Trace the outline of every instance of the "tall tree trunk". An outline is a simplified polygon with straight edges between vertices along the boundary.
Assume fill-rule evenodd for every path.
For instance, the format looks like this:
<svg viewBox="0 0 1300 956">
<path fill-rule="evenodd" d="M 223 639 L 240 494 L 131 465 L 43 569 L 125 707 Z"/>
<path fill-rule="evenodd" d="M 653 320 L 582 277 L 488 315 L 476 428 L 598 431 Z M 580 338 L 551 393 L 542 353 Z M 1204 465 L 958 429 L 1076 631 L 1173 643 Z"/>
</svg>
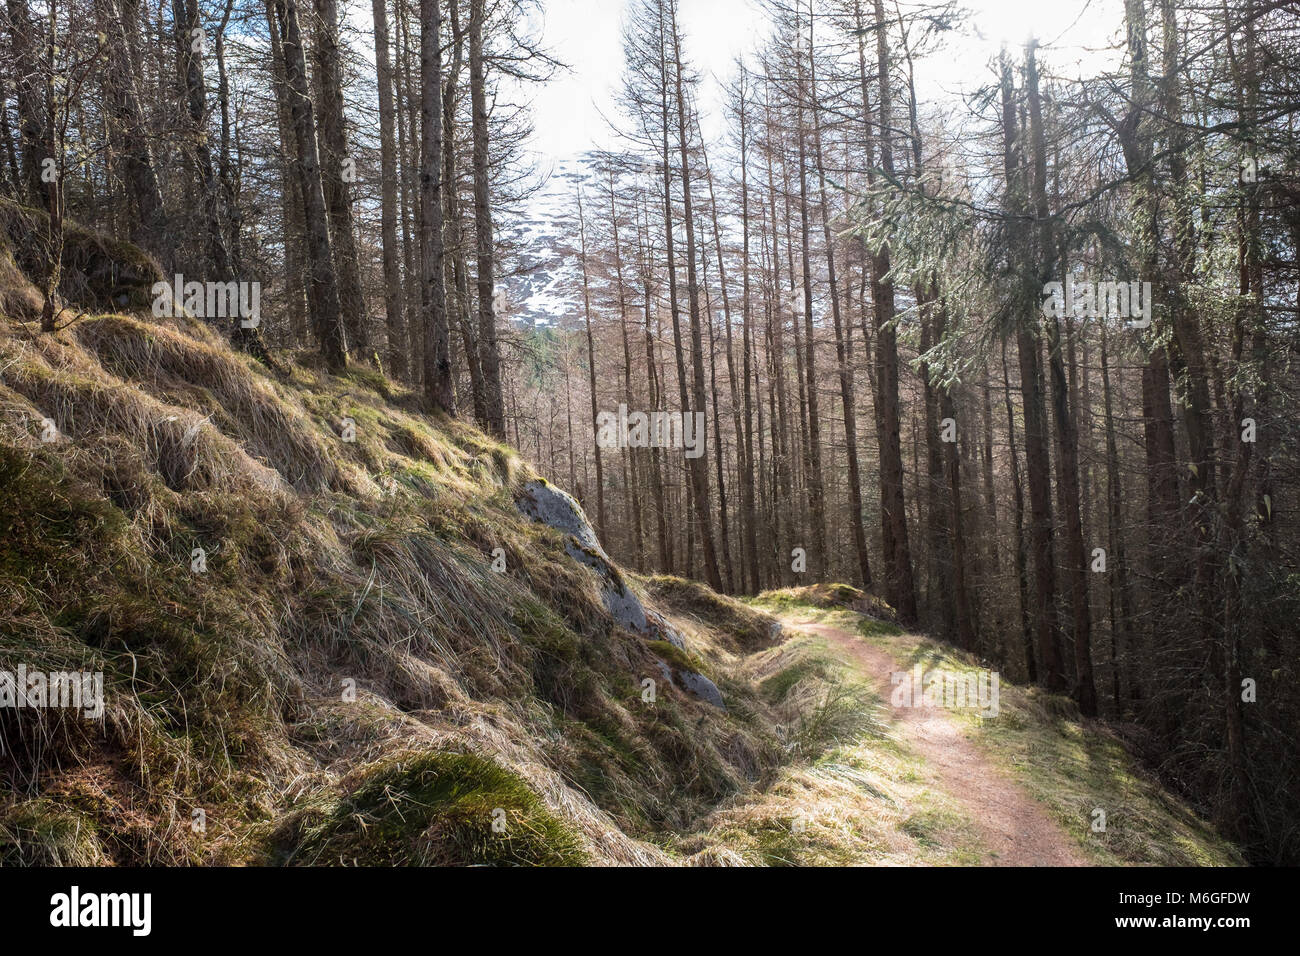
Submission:
<svg viewBox="0 0 1300 956">
<path fill-rule="evenodd" d="M 926 448 L 925 499 L 926 513 L 924 525 L 929 572 L 926 577 L 926 612 L 931 626 L 943 640 L 955 640 L 957 616 L 953 579 L 952 531 L 949 520 L 951 510 L 948 503 L 949 488 L 945 478 L 945 453 L 939 420 L 940 416 L 939 390 L 934 381 L 936 374 L 925 357 L 936 344 L 935 326 L 939 323 L 939 305 L 930 289 L 918 284 L 916 297 L 920 310 L 920 348 L 922 359 L 919 372 L 922 381 L 924 404 L 924 431 Z"/>
<path fill-rule="evenodd" d="M 811 100 L 814 124 L 813 144 L 818 178 L 828 282 L 836 346 L 836 359 L 844 417 L 850 521 L 856 559 L 857 584 L 868 589 L 873 584 L 864 520 L 858 442 L 853 365 L 852 324 L 844 319 L 831 222 L 832 217 L 826 186 L 825 166 L 822 149 L 822 128 L 819 105 L 814 81 Z"/>
<path fill-rule="evenodd" d="M 635 407 L 632 382 L 633 364 L 627 314 L 628 301 L 623 252 L 620 234 L 620 223 L 614 170 L 611 166 L 608 172 L 607 187 L 615 269 L 616 290 L 623 357 L 623 401 L 630 409 Z M 644 560 L 644 532 L 640 477 L 636 449 L 628 449 L 625 457 L 627 476 L 626 520 L 633 537 L 633 567 L 641 571 Z"/>
<path fill-rule="evenodd" d="M 697 255 L 689 158 L 688 117 L 683 78 L 683 64 L 675 0 L 669 0 L 677 126 L 683 196 L 683 215 L 686 234 L 686 253 L 688 304 L 691 324 L 692 372 L 694 410 L 703 413 L 706 407 L 706 388 L 703 355 L 703 344 L 698 285 L 696 269 Z M 707 464 L 704 455 L 691 458 L 689 465 L 693 492 L 692 501 L 703 554 L 704 571 L 708 584 L 719 592 L 723 587 L 709 511 L 709 494 Z"/>
<path fill-rule="evenodd" d="M 441 43 L 442 21 L 439 0 L 420 0 L 421 37 L 420 50 L 421 74 L 421 118 L 422 152 L 420 168 L 421 244 L 421 305 L 424 342 L 424 391 L 427 403 L 434 410 L 454 416 L 456 409 L 451 361 L 444 269 L 442 152 L 443 148 Z"/>
<path fill-rule="evenodd" d="M 580 259 L 582 272 L 584 317 L 587 349 L 591 420 L 593 440 L 599 432 L 598 418 L 597 377 L 592 326 L 585 218 L 581 189 L 578 191 L 577 202 L 580 236 Z M 597 525 L 601 541 L 607 540 L 603 463 L 601 447 L 597 441 L 593 441 L 597 506 Z"/>
<path fill-rule="evenodd" d="M 727 372 L 732 410 L 732 422 L 737 448 L 737 470 L 742 486 L 752 469 L 752 463 L 747 459 L 743 439 L 739 392 L 734 354 L 732 311 L 727 279 L 713 178 L 706 149 L 702 151 L 708 188 L 713 240 L 719 274 L 719 284 L 723 305 L 723 317 Z M 746 516 L 742 503 L 739 523 L 740 527 L 741 555 L 738 578 L 735 573 L 729 535 L 725 527 L 727 512 L 725 505 L 721 510 L 722 517 L 721 546 L 730 589 L 733 593 L 745 591 L 745 578 L 744 531 Z M 719 448 L 718 467 L 719 500 L 725 501 L 720 435 L 717 442 Z M 715 431 L 719 414 L 715 378 L 714 397 Z M 713 324 L 711 324 L 711 353 Z"/>
<path fill-rule="evenodd" d="M 822 470 L 819 401 L 816 377 L 817 369 L 812 290 L 812 267 L 810 247 L 808 169 L 806 145 L 805 99 L 816 99 L 813 57 L 813 36 L 810 22 L 808 41 L 810 68 L 806 79 L 803 58 L 797 57 L 799 90 L 797 96 L 797 124 L 801 266 L 803 299 L 805 366 L 808 414 L 805 468 L 808 484 L 808 494 L 815 572 L 819 578 L 825 578 L 829 568 L 826 521 L 824 480 Z M 832 302 L 837 303 L 832 249 L 828 241 L 827 253 L 829 262 Z M 820 154 L 820 135 L 814 117 L 814 135 L 817 139 L 817 150 Z M 819 154 L 816 158 L 819 171 L 823 168 Z"/>
<path fill-rule="evenodd" d="M 1107 334 L 1104 324 L 1101 330 L 1101 363 L 1105 425 L 1108 534 L 1114 581 L 1111 590 L 1111 613 L 1112 643 L 1123 649 L 1122 655 L 1118 655 L 1123 673 L 1117 671 L 1113 676 L 1115 698 L 1118 712 L 1121 700 L 1133 701 L 1141 698 L 1141 666 L 1132 638 L 1133 607 L 1128 575 L 1129 571 L 1123 529 L 1123 496 L 1112 397 Z"/>
<path fill-rule="evenodd" d="M 957 641 L 960 647 L 970 651 L 977 650 L 975 607 L 970 594 L 968 557 L 966 543 L 966 523 L 963 511 L 961 486 L 962 476 L 962 463 L 959 459 L 957 442 L 944 443 L 948 483 L 949 523 L 952 530 L 953 584 Z M 940 407 L 943 417 L 956 421 L 957 412 L 951 388 L 944 387 L 940 392 Z"/>
<path fill-rule="evenodd" d="M 220 194 L 216 171 L 208 144 L 207 125 L 208 117 L 202 55 L 204 43 L 197 0 L 172 0 L 173 19 L 175 23 L 179 70 L 186 100 L 190 140 L 189 151 L 198 172 L 202 219 L 208 242 L 208 251 L 211 263 L 220 281 L 229 281 L 237 278 L 225 238 Z"/>
<path fill-rule="evenodd" d="M 37 47 L 42 38 L 42 33 L 33 20 L 26 0 L 7 0 L 10 25 L 10 47 L 13 59 L 21 146 L 22 174 L 30 201 L 37 205 L 47 203 L 48 182 L 42 178 L 47 159 L 52 157 L 52 129 L 47 128 L 45 113 L 45 93 L 38 79 L 40 75 Z"/>
<path fill-rule="evenodd" d="M 321 174 L 313 106 L 308 85 L 305 56 L 299 22 L 297 0 L 275 0 L 285 66 L 285 80 L 299 156 L 298 168 L 304 202 L 310 274 L 308 294 L 311 312 L 322 354 L 330 371 L 337 374 L 346 369 L 348 354 L 346 334 L 342 318 Z"/>
<path fill-rule="evenodd" d="M 904 621 L 913 622 L 917 620 L 917 605 L 908 535 L 901 440 L 899 393 L 899 365 L 896 336 L 896 312 L 894 286 L 888 276 L 891 266 L 888 244 L 883 244 L 871 255 L 872 273 L 871 284 L 875 315 L 875 350 L 881 472 L 880 487 L 887 598 Z M 892 116 L 888 50 L 882 1 L 875 0 L 875 14 L 877 25 L 877 80 L 879 95 L 879 149 L 882 169 L 888 177 L 895 176 L 891 138 Z"/>
<path fill-rule="evenodd" d="M 100 31 L 110 38 L 105 71 L 106 98 L 110 112 L 110 137 L 120 155 L 132 211 L 132 240 L 166 260 L 170 258 L 163 231 L 164 203 L 156 172 L 152 148 L 143 126 L 143 115 L 134 67 L 131 61 L 129 36 L 137 27 L 134 2 L 123 3 L 118 0 L 95 0 L 96 18 Z"/>
<path fill-rule="evenodd" d="M 458 3 L 449 4 L 448 24 L 451 34 L 451 58 L 444 73 L 442 114 L 443 134 L 443 212 L 445 227 L 445 252 L 450 281 L 447 292 L 448 325 L 450 330 L 459 331 L 471 389 L 471 404 L 474 420 L 481 427 L 485 427 L 486 418 L 482 371 L 476 329 L 470 318 L 470 299 L 465 221 L 460 194 L 459 157 L 456 138 L 458 103 L 461 89 L 460 80 L 464 57 L 465 33 L 460 24 Z M 451 362 L 454 376 L 457 365 L 455 350 L 456 339 L 453 333 L 450 340 L 452 352 Z"/>
<path fill-rule="evenodd" d="M 771 270 L 770 291 L 766 328 L 766 347 L 769 363 L 769 388 L 772 412 L 770 418 L 773 464 L 771 505 L 770 509 L 775 580 L 787 583 L 792 581 L 791 554 L 793 547 L 793 514 L 783 519 L 783 511 L 794 498 L 790 461 L 790 420 L 788 390 L 785 367 L 784 323 L 779 299 L 781 284 L 778 225 L 776 199 L 778 190 L 771 150 L 766 150 L 766 166 L 768 193 L 768 212 L 765 225 L 771 236 L 770 266 Z M 776 127 L 765 95 L 765 119 L 769 136 Z"/>
<path fill-rule="evenodd" d="M 1034 568 L 1034 625 L 1038 650 L 1039 678 L 1047 689 L 1058 693 L 1067 689 L 1059 648 L 1053 539 L 1049 442 L 1037 310 L 1031 302 L 1021 306 L 1026 313 L 1018 317 L 1016 332 L 1025 427 L 1026 461 L 1030 503 L 1030 534 Z M 1012 208 L 1008 211 L 1013 215 L 1023 215 L 1021 204 L 1027 182 L 1015 158 L 1018 147 L 1016 120 L 1012 103 L 1010 66 L 1003 62 L 1002 82 L 1004 137 L 1004 163 Z M 1032 251 L 1022 248 L 1018 254 L 1022 257 Z"/>
<path fill-rule="evenodd" d="M 1084 547 L 1080 495 L 1078 429 L 1070 402 L 1059 323 L 1056 317 L 1050 315 L 1045 322 L 1051 381 L 1051 394 L 1055 413 L 1058 479 L 1065 522 L 1065 547 L 1066 571 L 1070 584 L 1070 603 L 1075 671 L 1075 697 L 1084 716 L 1096 716 L 1097 704 L 1091 657 L 1091 608 L 1087 585 L 1088 570 Z M 1042 276 L 1053 276 L 1056 270 L 1056 241 L 1053 233 L 1046 190 L 1047 162 L 1035 50 L 1031 42 L 1027 51 L 1026 74 L 1032 154 L 1032 188 L 1039 233 L 1038 257 Z"/>
<path fill-rule="evenodd" d="M 488 154 L 489 136 L 486 96 L 486 69 L 483 51 L 484 0 L 470 0 L 470 65 L 471 83 L 474 193 L 478 322 L 479 328 L 478 340 L 483 381 L 485 419 L 488 430 L 497 437 L 504 437 L 504 416 L 500 372 L 500 357 L 496 325 L 494 237 L 490 201 L 489 164 Z"/>
<path fill-rule="evenodd" d="M 748 466 L 742 474 L 742 530 L 744 563 L 747 567 L 754 594 L 762 590 L 758 556 L 756 523 L 755 482 L 761 480 L 762 468 L 755 469 L 754 446 L 754 384 L 751 378 L 757 371 L 752 365 L 753 344 L 752 340 L 751 263 L 747 120 L 748 108 L 743 86 L 738 107 L 741 190 L 742 248 L 742 359 L 744 420 L 743 433 L 744 458 Z M 760 417 L 759 439 L 762 443 L 761 403 L 757 410 Z M 740 83 L 746 82 L 742 73 Z"/>
<path fill-rule="evenodd" d="M 719 518 L 717 549 L 721 557 L 726 593 L 733 594 L 737 591 L 734 562 L 730 542 L 730 514 L 725 476 L 726 464 L 726 448 L 721 429 L 721 407 L 717 376 L 717 339 L 713 308 L 708 283 L 708 256 L 704 255 L 701 262 L 701 275 L 705 298 L 703 314 L 708 320 L 709 335 L 708 342 L 709 363 L 708 374 L 712 413 L 715 475 Z"/>
<path fill-rule="evenodd" d="M 308 329 L 307 311 L 308 307 L 304 260 L 308 258 L 304 238 L 306 232 L 302 180 L 286 72 L 286 63 L 275 0 L 265 0 L 272 63 L 272 83 L 275 91 L 280 149 L 282 240 L 285 251 L 285 286 L 286 310 L 294 344 L 304 345 L 312 331 Z"/>
<path fill-rule="evenodd" d="M 1028 565 L 1025 544 L 1024 517 L 1024 495 L 1015 436 L 1015 423 L 1006 353 L 1006 343 L 1002 342 L 1001 349 L 1003 394 L 1008 427 L 1009 452 L 1013 490 L 1015 537 L 1015 565 L 1018 593 L 1019 620 L 1027 679 L 1034 684 L 1039 679 L 1034 646 L 1035 631 L 1031 620 L 1028 575 Z"/>
<path fill-rule="evenodd" d="M 362 286 L 359 253 L 356 239 L 351 181 L 355 178 L 356 159 L 350 152 L 347 135 L 339 36 L 339 10 L 337 0 L 314 0 L 318 19 L 317 41 L 315 51 L 315 78 L 320 87 L 321 103 L 319 122 L 322 157 L 322 178 L 330 225 L 341 307 L 350 345 L 368 362 L 374 359 L 369 340 L 370 322 Z"/>
<path fill-rule="evenodd" d="M 384 304 L 388 347 L 387 364 L 389 373 L 399 379 L 407 379 L 409 350 L 402 308 L 402 295 L 397 232 L 398 211 L 397 196 L 398 187 L 396 121 L 387 14 L 387 0 L 372 0 L 380 128 L 381 192 L 381 233 L 384 287 Z"/>
</svg>

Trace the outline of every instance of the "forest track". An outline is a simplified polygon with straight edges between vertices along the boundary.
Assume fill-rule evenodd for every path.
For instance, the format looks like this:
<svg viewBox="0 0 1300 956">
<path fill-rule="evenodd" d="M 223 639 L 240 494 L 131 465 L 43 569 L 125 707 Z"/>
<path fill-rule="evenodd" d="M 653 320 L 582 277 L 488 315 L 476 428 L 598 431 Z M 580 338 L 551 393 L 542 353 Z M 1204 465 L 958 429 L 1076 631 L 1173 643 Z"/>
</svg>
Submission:
<svg viewBox="0 0 1300 956">
<path fill-rule="evenodd" d="M 936 706 L 896 707 L 889 703 L 893 728 L 908 748 L 922 759 L 934 783 L 967 813 L 987 851 L 987 866 L 1086 866 L 1091 864 L 1073 845 L 1067 834 L 1021 786 L 977 748 L 959 722 Z M 884 650 L 845 630 L 810 620 L 788 620 L 792 626 L 820 636 L 851 659 L 867 677 L 877 684 L 884 701 L 891 701 L 891 673 L 907 669 Z"/>
</svg>

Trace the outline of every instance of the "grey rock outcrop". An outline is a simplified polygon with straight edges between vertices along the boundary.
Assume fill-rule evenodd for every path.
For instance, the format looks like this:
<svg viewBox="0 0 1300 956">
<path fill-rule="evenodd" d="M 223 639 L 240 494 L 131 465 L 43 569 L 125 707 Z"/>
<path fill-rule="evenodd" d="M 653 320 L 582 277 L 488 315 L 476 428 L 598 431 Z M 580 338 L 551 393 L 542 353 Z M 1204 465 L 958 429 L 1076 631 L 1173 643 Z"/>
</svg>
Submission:
<svg viewBox="0 0 1300 956">
<path fill-rule="evenodd" d="M 565 550 L 572 558 L 590 569 L 597 578 L 603 605 L 618 624 L 631 631 L 654 640 L 664 640 L 685 651 L 685 641 L 682 635 L 657 612 L 647 609 L 610 560 L 580 505 L 572 495 L 542 480 L 534 480 L 525 484 L 516 502 L 517 509 L 526 517 L 555 529 L 566 535 Z M 676 684 L 714 706 L 725 709 L 720 691 L 710 679 L 693 671 L 678 670 Z"/>
<path fill-rule="evenodd" d="M 659 660 L 657 664 L 665 681 L 672 685 L 680 687 L 719 709 L 726 710 L 725 702 L 719 689 L 711 679 L 695 671 L 673 668 L 667 661 Z"/>
</svg>

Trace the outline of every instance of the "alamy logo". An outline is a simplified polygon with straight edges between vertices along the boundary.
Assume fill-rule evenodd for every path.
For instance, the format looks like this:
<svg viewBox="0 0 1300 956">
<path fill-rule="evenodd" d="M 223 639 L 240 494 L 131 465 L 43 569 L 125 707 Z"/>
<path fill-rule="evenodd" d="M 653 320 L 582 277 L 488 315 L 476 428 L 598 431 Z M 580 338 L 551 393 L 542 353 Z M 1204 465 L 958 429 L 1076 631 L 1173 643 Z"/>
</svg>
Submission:
<svg viewBox="0 0 1300 956">
<path fill-rule="evenodd" d="M 0 670 L 0 708 L 61 709 L 81 710 L 85 718 L 98 719 L 104 715 L 103 687 L 103 673 L 82 671 L 50 672 L 28 670 L 25 664 L 19 664 L 16 671 Z"/>
<path fill-rule="evenodd" d="M 981 671 L 964 674 L 941 670 L 926 671 L 918 663 L 911 671 L 899 671 L 891 673 L 891 705 L 897 708 L 910 707 L 941 707 L 953 710 L 977 709 L 981 717 L 995 718 L 999 712 L 999 673 Z"/>
<path fill-rule="evenodd" d="M 1125 318 L 1130 328 L 1146 328 L 1151 325 L 1152 307 L 1152 290 L 1150 282 L 1125 282 L 1112 281 L 1076 283 L 1067 277 L 1066 283 L 1050 282 L 1044 284 L 1042 310 L 1045 316 L 1057 318 L 1066 317 L 1087 319 L 1108 318 Z"/>
<path fill-rule="evenodd" d="M 260 324 L 260 282 L 212 282 L 184 281 L 183 275 L 175 274 L 173 283 L 158 281 L 151 288 L 151 294 L 155 297 L 152 306 L 153 315 L 158 318 L 176 317 L 178 306 L 199 318 L 239 318 L 241 329 L 256 329 Z"/>
<path fill-rule="evenodd" d="M 697 458 L 703 455 L 706 432 L 705 416 L 703 412 L 629 412 L 626 404 L 620 404 L 617 412 L 602 412 L 597 415 L 597 444 L 601 449 L 622 448 L 683 448 L 687 458 Z"/>
<path fill-rule="evenodd" d="M 130 927 L 136 937 L 149 936 L 151 931 L 151 893 L 82 893 L 75 884 L 68 893 L 56 893 L 51 898 L 50 926 L 61 928 L 94 927 Z"/>
</svg>

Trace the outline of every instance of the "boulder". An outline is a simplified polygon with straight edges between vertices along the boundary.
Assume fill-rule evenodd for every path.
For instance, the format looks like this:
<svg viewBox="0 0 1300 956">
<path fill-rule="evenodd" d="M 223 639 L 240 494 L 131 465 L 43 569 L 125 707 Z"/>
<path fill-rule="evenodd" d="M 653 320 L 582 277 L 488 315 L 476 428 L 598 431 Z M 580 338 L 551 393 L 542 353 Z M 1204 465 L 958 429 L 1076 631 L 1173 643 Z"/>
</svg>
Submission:
<svg viewBox="0 0 1300 956">
<path fill-rule="evenodd" d="M 680 632 L 658 613 L 647 609 L 610 560 L 580 505 L 572 495 L 540 479 L 526 482 L 516 502 L 516 507 L 524 516 L 566 534 L 565 550 L 571 557 L 591 570 L 598 580 L 602 601 L 607 611 L 621 627 L 654 640 L 666 641 L 685 651 L 685 641 Z M 679 670 L 677 684 L 714 706 L 725 709 L 720 691 L 710 679 L 693 671 Z M 666 673 L 667 678 L 671 683 L 674 679 Z"/>
<path fill-rule="evenodd" d="M 704 675 L 694 671 L 671 667 L 666 661 L 658 660 L 657 664 L 665 681 L 690 693 L 718 709 L 726 710 L 725 702 L 719 689 L 713 681 Z"/>
</svg>

